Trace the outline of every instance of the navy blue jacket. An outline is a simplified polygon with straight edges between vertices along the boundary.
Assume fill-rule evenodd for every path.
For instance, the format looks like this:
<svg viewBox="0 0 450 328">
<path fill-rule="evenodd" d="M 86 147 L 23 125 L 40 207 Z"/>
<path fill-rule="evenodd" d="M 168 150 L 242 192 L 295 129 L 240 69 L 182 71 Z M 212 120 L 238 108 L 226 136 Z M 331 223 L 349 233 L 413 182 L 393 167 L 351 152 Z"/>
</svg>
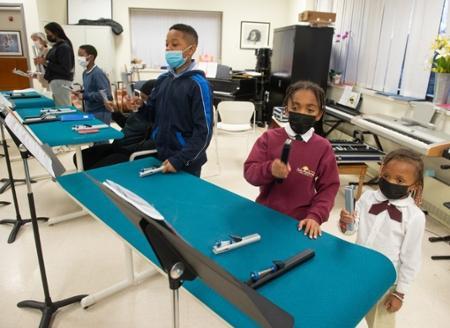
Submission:
<svg viewBox="0 0 450 328">
<path fill-rule="evenodd" d="M 151 137 L 155 142 L 158 153 L 158 158 L 162 161 L 168 159 L 177 171 L 182 170 L 192 173 L 199 171 L 202 165 L 207 161 L 206 151 L 212 136 L 213 116 L 212 90 L 202 70 L 189 70 L 175 76 L 172 71 L 161 75 L 156 82 L 147 105 L 140 109 L 139 114 L 145 119 L 154 123 Z"/>
<path fill-rule="evenodd" d="M 83 99 L 86 112 L 109 112 L 105 106 L 103 97 L 100 92 L 100 90 L 104 90 L 109 100 L 112 100 L 112 97 L 110 83 L 104 71 L 95 65 L 90 71 L 84 70 L 82 75 L 84 92 L 83 93 Z"/>
</svg>

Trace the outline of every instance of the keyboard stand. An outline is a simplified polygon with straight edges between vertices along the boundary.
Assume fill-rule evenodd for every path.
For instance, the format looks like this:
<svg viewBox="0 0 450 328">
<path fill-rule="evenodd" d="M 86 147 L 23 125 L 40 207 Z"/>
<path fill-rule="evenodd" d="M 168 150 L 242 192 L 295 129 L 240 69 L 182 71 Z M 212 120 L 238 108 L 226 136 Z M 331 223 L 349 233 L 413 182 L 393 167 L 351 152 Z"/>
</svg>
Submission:
<svg viewBox="0 0 450 328">
<path fill-rule="evenodd" d="M 355 141 L 359 141 L 357 142 L 365 143 L 364 136 L 366 135 L 370 135 L 373 137 L 377 147 L 380 151 L 384 152 L 383 148 L 379 139 L 378 135 L 377 135 L 370 131 L 365 130 L 365 131 L 358 130 L 354 130 L 353 135 L 354 142 Z"/>
<path fill-rule="evenodd" d="M 342 123 L 343 123 L 347 122 L 341 119 L 335 119 L 337 120 L 331 119 L 326 119 L 328 120 L 324 120 L 324 123 L 331 126 L 329 130 L 325 132 L 325 137 L 328 137 L 331 132 L 332 132 Z M 332 125 L 328 123 L 330 123 L 335 123 Z"/>
</svg>

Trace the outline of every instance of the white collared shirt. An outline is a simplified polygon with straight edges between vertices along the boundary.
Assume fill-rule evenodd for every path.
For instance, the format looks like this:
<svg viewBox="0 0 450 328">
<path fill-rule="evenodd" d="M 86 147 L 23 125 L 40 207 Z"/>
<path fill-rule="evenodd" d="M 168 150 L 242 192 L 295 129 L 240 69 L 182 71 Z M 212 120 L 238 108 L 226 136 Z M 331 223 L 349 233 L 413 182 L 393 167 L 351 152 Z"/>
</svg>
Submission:
<svg viewBox="0 0 450 328">
<path fill-rule="evenodd" d="M 87 69 L 85 73 L 88 74 L 92 72 L 95 68 L 96 67 L 98 66 L 95 64 L 94 65 L 91 69 L 87 71 Z"/>
<path fill-rule="evenodd" d="M 314 128 L 312 127 L 305 133 L 301 135 L 303 141 L 307 143 L 310 140 L 314 133 Z M 286 132 L 291 139 L 295 139 L 297 135 L 298 134 L 294 132 L 289 124 L 288 124 L 284 127 Z"/>
<path fill-rule="evenodd" d="M 375 250 L 381 253 L 390 259 L 396 269 L 397 275 L 397 285 L 396 290 L 401 293 L 406 293 L 411 283 L 420 267 L 421 259 L 421 249 L 423 236 L 425 228 L 425 215 L 416 205 L 411 196 L 397 200 L 390 200 L 389 203 L 396 206 L 402 213 L 402 223 L 391 219 L 386 209 L 377 215 L 369 214 L 370 206 L 388 200 L 379 190 L 371 190 L 365 192 L 360 198 L 356 204 L 355 208 L 358 231 L 356 243 Z"/>
</svg>

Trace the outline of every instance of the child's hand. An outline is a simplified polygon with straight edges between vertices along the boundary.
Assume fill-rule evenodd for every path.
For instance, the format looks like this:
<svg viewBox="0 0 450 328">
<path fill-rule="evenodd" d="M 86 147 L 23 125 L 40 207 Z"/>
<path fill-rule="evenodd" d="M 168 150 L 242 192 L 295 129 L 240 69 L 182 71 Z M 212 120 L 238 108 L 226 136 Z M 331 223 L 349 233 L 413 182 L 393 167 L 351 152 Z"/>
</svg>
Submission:
<svg viewBox="0 0 450 328">
<path fill-rule="evenodd" d="M 174 173 L 178 172 L 176 170 L 168 160 L 165 160 L 162 164 L 163 168 L 164 167 L 162 172 L 165 173 Z"/>
<path fill-rule="evenodd" d="M 77 91 L 74 90 L 70 91 L 72 94 L 81 100 L 83 97 L 83 95 L 81 91 Z"/>
<path fill-rule="evenodd" d="M 113 101 L 106 101 L 105 99 L 104 103 L 105 107 L 108 111 L 113 112 L 115 111 L 115 106 Z"/>
<path fill-rule="evenodd" d="M 299 232 L 303 229 L 304 231 L 304 235 L 308 235 L 309 233 L 309 238 L 312 239 L 317 239 L 318 236 L 321 236 L 321 229 L 319 223 L 315 220 L 307 217 L 299 222 L 298 227 Z"/>
<path fill-rule="evenodd" d="M 130 110 L 135 111 L 139 109 L 143 104 L 143 102 L 141 98 L 140 97 L 132 96 L 125 96 L 123 99 L 124 107 L 125 107 Z"/>
<path fill-rule="evenodd" d="M 272 175 L 277 178 L 284 179 L 286 178 L 291 170 L 291 168 L 289 164 L 284 164 L 280 159 L 276 159 L 272 162 L 271 169 Z"/>
<path fill-rule="evenodd" d="M 43 64 L 41 65 L 45 64 L 46 60 L 44 57 L 40 56 L 40 57 L 33 58 L 35 59 L 33 60 L 35 65 L 39 64 Z"/>
<path fill-rule="evenodd" d="M 342 209 L 340 213 L 339 228 L 340 226 L 341 231 L 345 233 L 347 228 L 346 224 L 351 224 L 355 222 L 355 212 L 351 213 L 344 209 Z"/>
<path fill-rule="evenodd" d="M 385 298 L 384 306 L 385 305 L 387 311 L 393 313 L 393 312 L 397 312 L 402 306 L 403 302 L 398 298 L 391 293 Z"/>
</svg>

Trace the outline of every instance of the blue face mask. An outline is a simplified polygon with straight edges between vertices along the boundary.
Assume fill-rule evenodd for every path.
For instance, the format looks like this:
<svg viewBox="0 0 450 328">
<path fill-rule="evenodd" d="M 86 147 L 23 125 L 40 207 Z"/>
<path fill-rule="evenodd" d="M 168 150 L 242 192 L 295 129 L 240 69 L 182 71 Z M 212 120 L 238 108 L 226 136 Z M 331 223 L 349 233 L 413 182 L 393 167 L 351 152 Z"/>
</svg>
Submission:
<svg viewBox="0 0 450 328">
<path fill-rule="evenodd" d="M 165 58 L 168 65 L 174 70 L 185 64 L 186 60 L 183 56 L 183 52 L 190 48 L 192 46 L 190 46 L 183 50 L 166 50 L 165 54 Z"/>
</svg>

